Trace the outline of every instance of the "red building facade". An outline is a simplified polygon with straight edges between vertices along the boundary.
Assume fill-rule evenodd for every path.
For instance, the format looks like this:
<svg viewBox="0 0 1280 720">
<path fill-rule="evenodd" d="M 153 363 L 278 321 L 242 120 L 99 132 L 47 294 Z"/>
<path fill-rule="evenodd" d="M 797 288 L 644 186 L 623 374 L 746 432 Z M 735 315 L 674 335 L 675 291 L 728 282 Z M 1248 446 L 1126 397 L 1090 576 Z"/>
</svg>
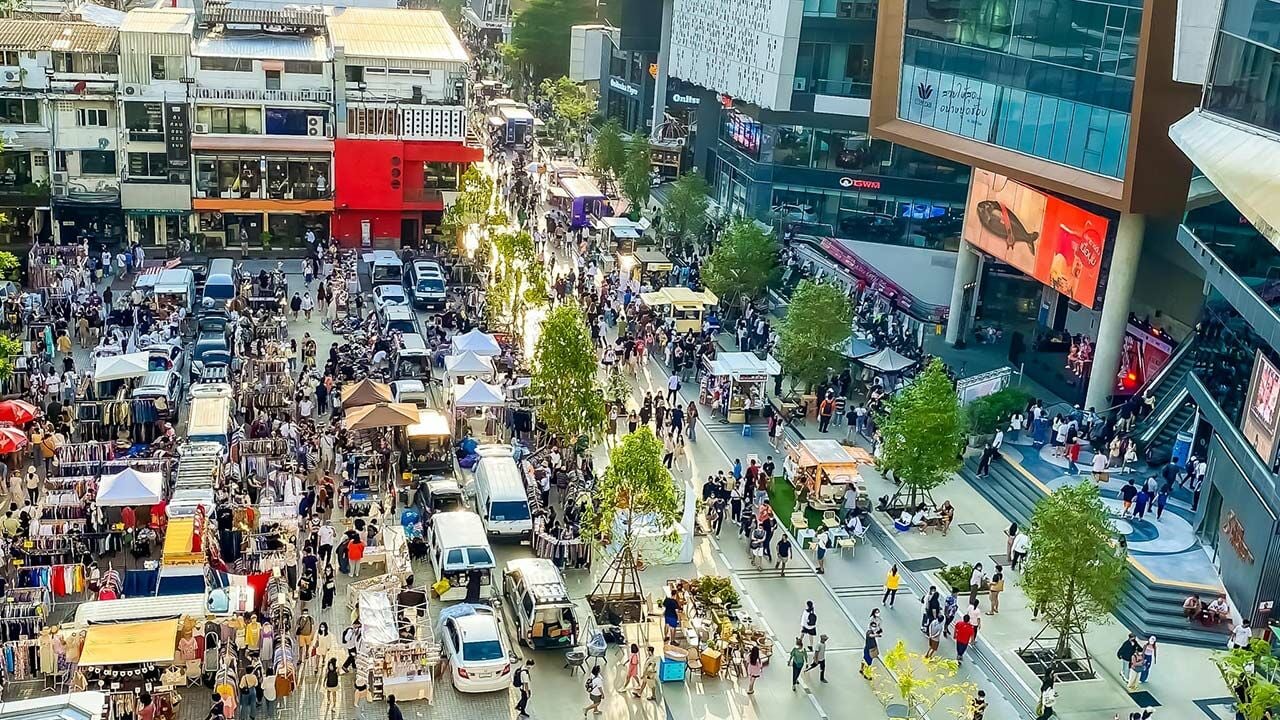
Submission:
<svg viewBox="0 0 1280 720">
<path fill-rule="evenodd" d="M 438 224 L 444 209 L 444 192 L 456 191 L 458 178 L 470 164 L 483 159 L 483 149 L 458 142 L 379 139 L 337 139 L 334 144 L 335 194 L 332 227 L 333 236 L 342 247 L 394 248 L 417 245 L 426 228 Z"/>
</svg>

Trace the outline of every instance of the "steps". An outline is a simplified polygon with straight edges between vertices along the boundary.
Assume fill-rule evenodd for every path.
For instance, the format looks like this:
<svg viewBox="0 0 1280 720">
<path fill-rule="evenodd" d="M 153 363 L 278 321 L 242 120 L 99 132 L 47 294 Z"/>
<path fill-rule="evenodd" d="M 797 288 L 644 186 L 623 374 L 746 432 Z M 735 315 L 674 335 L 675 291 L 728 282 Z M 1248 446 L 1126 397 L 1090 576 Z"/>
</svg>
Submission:
<svg viewBox="0 0 1280 720">
<path fill-rule="evenodd" d="M 1160 641 L 1199 647 L 1222 648 L 1226 639 L 1226 625 L 1219 633 L 1190 623 L 1182 617 L 1182 603 L 1190 592 L 1179 587 L 1150 580 L 1134 566 L 1129 566 L 1129 579 L 1122 588 L 1120 601 L 1114 614 L 1123 625 L 1142 638 L 1155 634 Z M 1028 528 L 1035 505 L 1045 494 L 1003 458 L 992 463 L 987 477 L 977 477 L 976 462 L 972 457 L 960 470 L 960 476 L 1007 518 L 1024 528 Z M 1201 597 L 1207 602 L 1212 598 Z"/>
</svg>

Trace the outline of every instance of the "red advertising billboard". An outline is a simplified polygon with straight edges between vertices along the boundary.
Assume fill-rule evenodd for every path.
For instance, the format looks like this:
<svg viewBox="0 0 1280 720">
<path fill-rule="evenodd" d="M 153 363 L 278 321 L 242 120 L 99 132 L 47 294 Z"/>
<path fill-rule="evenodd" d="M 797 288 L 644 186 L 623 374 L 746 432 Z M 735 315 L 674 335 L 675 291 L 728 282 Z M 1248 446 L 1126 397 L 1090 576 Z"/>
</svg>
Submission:
<svg viewBox="0 0 1280 720">
<path fill-rule="evenodd" d="M 1088 307 L 1094 306 L 1109 223 L 1105 218 L 1006 177 L 975 167 L 970 187 L 962 234 L 969 243 Z"/>
<path fill-rule="evenodd" d="M 1246 400 L 1241 429 L 1244 436 L 1254 447 L 1264 462 L 1270 466 L 1275 458 L 1277 436 L 1280 432 L 1280 370 L 1259 351 L 1255 357 L 1255 362 Z"/>
</svg>

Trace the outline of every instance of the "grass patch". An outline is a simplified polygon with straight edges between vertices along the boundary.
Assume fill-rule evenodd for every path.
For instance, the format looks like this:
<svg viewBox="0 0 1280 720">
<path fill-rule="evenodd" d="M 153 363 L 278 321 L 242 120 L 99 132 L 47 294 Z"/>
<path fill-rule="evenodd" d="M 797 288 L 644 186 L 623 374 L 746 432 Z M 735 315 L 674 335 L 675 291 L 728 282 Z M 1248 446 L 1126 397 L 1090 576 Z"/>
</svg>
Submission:
<svg viewBox="0 0 1280 720">
<path fill-rule="evenodd" d="M 796 495 L 794 487 L 782 477 L 777 477 L 768 485 L 768 494 L 772 508 L 780 521 L 793 534 L 795 530 L 791 524 L 791 517 L 796 507 Z M 816 528 L 822 523 L 822 514 L 806 507 L 805 515 L 810 528 Z"/>
</svg>

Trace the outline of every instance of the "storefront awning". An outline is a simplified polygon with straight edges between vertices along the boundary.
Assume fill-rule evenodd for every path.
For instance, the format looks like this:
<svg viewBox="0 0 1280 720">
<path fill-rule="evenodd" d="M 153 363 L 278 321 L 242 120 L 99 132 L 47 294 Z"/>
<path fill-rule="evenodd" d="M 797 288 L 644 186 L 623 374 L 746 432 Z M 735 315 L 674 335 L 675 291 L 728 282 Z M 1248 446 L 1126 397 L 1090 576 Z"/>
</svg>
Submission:
<svg viewBox="0 0 1280 720">
<path fill-rule="evenodd" d="M 1280 141 L 1216 115 L 1197 109 L 1171 126 L 1169 133 L 1172 140 L 1252 225 L 1275 245 L 1280 248 L 1280 205 L 1274 201 L 1280 193 L 1280 176 L 1275 171 L 1280 165 Z"/>
<path fill-rule="evenodd" d="M 92 626 L 87 630 L 79 665 L 83 667 L 95 667 L 163 662 L 170 662 L 174 659 L 178 626 L 178 619 Z"/>
</svg>

